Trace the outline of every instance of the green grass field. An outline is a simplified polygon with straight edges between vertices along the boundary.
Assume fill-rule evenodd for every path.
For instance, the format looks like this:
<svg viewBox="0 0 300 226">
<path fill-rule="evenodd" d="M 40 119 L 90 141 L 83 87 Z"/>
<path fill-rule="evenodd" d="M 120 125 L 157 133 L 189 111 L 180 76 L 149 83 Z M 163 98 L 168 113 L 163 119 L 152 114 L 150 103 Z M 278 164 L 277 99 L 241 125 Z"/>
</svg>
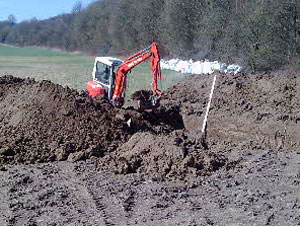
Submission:
<svg viewBox="0 0 300 226">
<path fill-rule="evenodd" d="M 94 61 L 94 57 L 84 56 L 75 54 L 71 54 L 42 48 L 22 48 L 0 45 L 0 76 L 7 75 L 11 75 L 23 78 L 27 77 L 34 78 L 37 80 L 48 80 L 66 86 L 77 89 L 84 89 L 86 82 L 92 79 L 92 70 Z M 127 89 L 127 97 L 129 97 L 134 91 L 142 89 L 151 89 L 151 78 L 150 65 L 148 61 L 146 61 L 132 70 L 132 73 L 128 74 Z M 184 75 L 179 73 L 168 70 L 162 70 L 162 80 L 159 85 L 160 89 L 165 90 L 172 85 L 184 78 Z"/>
</svg>

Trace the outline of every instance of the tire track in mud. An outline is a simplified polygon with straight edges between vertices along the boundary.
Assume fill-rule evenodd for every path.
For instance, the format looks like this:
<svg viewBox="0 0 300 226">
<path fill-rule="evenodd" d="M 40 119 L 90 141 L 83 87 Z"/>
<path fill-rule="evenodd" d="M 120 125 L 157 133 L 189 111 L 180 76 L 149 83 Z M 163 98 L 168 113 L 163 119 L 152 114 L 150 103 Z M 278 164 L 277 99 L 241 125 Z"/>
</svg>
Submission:
<svg viewBox="0 0 300 226">
<path fill-rule="evenodd" d="M 29 168 L 18 167 L 8 172 L 8 178 L 7 195 L 9 199 L 8 207 L 11 212 L 10 216 L 7 220 L 8 225 L 63 225 L 73 224 L 78 225 L 111 225 L 105 223 L 106 216 L 98 208 L 94 199 L 83 183 L 81 183 L 80 178 L 73 172 L 74 168 L 70 163 L 64 162 L 52 165 L 33 166 Z M 0 209 L 3 209 L 3 204 L 1 204 Z M 0 195 L 1 201 L 3 200 Z"/>
<path fill-rule="evenodd" d="M 107 211 L 107 206 L 104 204 L 102 196 L 98 197 L 95 195 L 94 195 L 93 191 L 86 186 L 87 185 L 82 185 L 77 178 L 76 182 L 76 186 L 80 192 L 82 194 L 89 200 L 89 204 L 93 205 L 94 210 L 95 214 L 93 218 L 95 218 L 95 221 L 97 221 L 97 219 L 101 219 L 102 224 L 99 225 L 111 226 L 118 225 L 115 223 L 116 221 L 111 214 L 110 215 L 108 209 Z"/>
<path fill-rule="evenodd" d="M 66 164 L 62 171 L 63 171 L 65 175 L 64 179 L 65 179 L 66 183 L 75 188 L 75 192 L 82 198 L 86 200 L 84 203 L 87 204 L 82 207 L 87 211 L 90 207 L 89 213 L 90 211 L 90 216 L 92 220 L 93 221 L 91 225 L 97 224 L 102 225 L 115 225 L 113 224 L 107 224 L 107 217 L 105 213 L 100 208 L 100 212 L 98 211 L 99 209 L 99 205 L 87 187 L 86 187 L 75 173 L 74 170 L 74 165 L 69 163 L 64 163 Z M 82 202 L 81 200 L 81 204 L 82 206 Z"/>
<path fill-rule="evenodd" d="M 114 226 L 115 225 L 131 225 L 129 222 L 130 214 L 127 212 L 133 212 L 134 203 L 131 195 L 127 196 L 127 191 L 124 203 L 121 193 L 109 193 L 109 189 L 123 189 L 122 185 L 114 185 L 118 181 L 105 178 L 99 173 L 95 176 L 93 171 L 89 171 L 87 175 L 81 175 L 76 170 L 76 165 L 68 162 L 61 162 L 53 164 L 47 164 L 27 166 L 19 166 L 9 169 L 3 178 L 5 182 L 1 181 L 0 186 L 3 187 L 0 197 L 0 210 L 7 210 L 4 212 L 0 211 L 0 221 L 1 225 L 56 225 L 61 226 L 70 224 L 91 226 L 96 225 Z M 5 217 L 1 217 L 4 213 Z"/>
<path fill-rule="evenodd" d="M 93 199 L 94 199 L 96 206 L 97 209 L 102 213 L 104 224 L 107 226 L 111 226 L 118 225 L 114 223 L 116 221 L 114 220 L 113 220 L 111 215 L 108 214 L 107 207 L 102 203 L 103 201 L 102 199 L 98 199 L 94 197 Z"/>
<path fill-rule="evenodd" d="M 5 178 L 7 182 L 6 186 L 6 196 L 8 197 L 9 201 L 7 206 L 11 214 L 6 218 L 6 222 L 8 226 L 16 225 L 25 225 L 24 222 L 31 225 L 35 225 L 38 223 L 34 219 L 34 214 L 28 214 L 29 212 L 32 213 L 32 211 L 35 208 L 33 203 L 31 203 L 27 196 L 27 192 L 30 191 L 30 186 L 32 182 L 32 176 L 30 171 L 24 169 L 20 170 L 14 169 L 7 172 Z M 31 191 L 33 196 L 35 192 Z M 1 201 L 2 204 L 2 198 Z"/>
<path fill-rule="evenodd" d="M 109 190 L 113 189 L 115 180 L 111 181 L 108 176 L 107 178 L 104 172 L 97 172 L 91 171 L 86 175 L 80 175 L 79 177 L 80 172 L 78 172 L 78 175 L 75 175 L 76 168 L 73 164 L 69 165 L 68 174 L 71 174 L 75 181 L 76 185 L 81 192 L 85 194 L 85 196 L 94 207 L 94 210 L 97 215 L 96 219 L 101 219 L 102 225 L 108 226 L 121 225 L 126 225 L 126 218 L 124 209 L 122 204 L 114 192 L 109 192 Z"/>
<path fill-rule="evenodd" d="M 87 190 L 95 205 L 97 211 L 101 212 L 102 219 L 104 223 L 103 225 L 108 226 L 123 225 L 127 225 L 126 220 L 126 214 L 122 205 L 116 197 L 112 194 L 108 194 L 106 190 L 102 184 L 100 183 L 101 184 L 96 183 L 96 187 L 87 185 Z M 108 186 L 112 186 L 114 185 L 110 185 Z"/>
<path fill-rule="evenodd" d="M 132 191 L 130 191 L 128 196 L 125 199 L 123 203 L 123 206 L 126 213 L 126 217 L 129 218 L 131 217 L 134 211 L 134 207 L 138 204 L 136 204 L 136 200 L 135 193 Z"/>
<path fill-rule="evenodd" d="M 97 171 L 97 172 L 85 169 L 83 174 L 81 176 L 84 180 L 85 186 L 87 190 L 94 202 L 98 211 L 102 213 L 104 225 L 110 226 L 117 225 L 137 225 L 135 216 L 140 210 L 142 208 L 141 203 L 137 203 L 141 197 L 141 195 L 137 189 L 137 182 L 135 177 L 130 177 L 124 178 L 124 176 L 119 176 L 106 171 Z"/>
<path fill-rule="evenodd" d="M 7 225 L 8 221 L 11 217 L 11 213 L 12 214 L 9 207 L 9 198 L 8 194 L 9 192 L 8 185 L 7 180 L 8 182 L 7 174 L 5 171 L 4 173 L 1 169 L 0 174 L 0 179 L 1 177 L 0 184 L 0 190 L 1 188 L 0 197 L 0 203 L 1 201 L 0 210 L 0 225 Z"/>
</svg>

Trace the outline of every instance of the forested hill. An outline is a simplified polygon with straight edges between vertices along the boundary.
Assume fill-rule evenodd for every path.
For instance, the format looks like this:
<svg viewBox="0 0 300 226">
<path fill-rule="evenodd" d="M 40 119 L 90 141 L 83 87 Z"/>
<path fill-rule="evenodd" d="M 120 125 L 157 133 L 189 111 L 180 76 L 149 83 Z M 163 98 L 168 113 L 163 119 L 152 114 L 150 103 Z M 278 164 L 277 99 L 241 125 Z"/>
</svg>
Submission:
<svg viewBox="0 0 300 226">
<path fill-rule="evenodd" d="M 162 55 L 166 57 L 173 57 L 221 60 L 227 63 L 238 63 L 252 70 L 264 70 L 273 69 L 288 63 L 296 63 L 300 52 L 300 0 L 295 0 L 163 0 L 99 0 L 82 9 L 81 4 L 75 5 L 72 13 L 59 16 L 45 20 L 38 20 L 34 19 L 16 24 L 11 20 L 0 22 L 0 42 L 23 46 L 33 45 L 37 46 L 56 47 L 71 51 L 79 50 L 95 55 L 123 55 L 145 47 L 153 41 L 158 42 Z"/>
</svg>

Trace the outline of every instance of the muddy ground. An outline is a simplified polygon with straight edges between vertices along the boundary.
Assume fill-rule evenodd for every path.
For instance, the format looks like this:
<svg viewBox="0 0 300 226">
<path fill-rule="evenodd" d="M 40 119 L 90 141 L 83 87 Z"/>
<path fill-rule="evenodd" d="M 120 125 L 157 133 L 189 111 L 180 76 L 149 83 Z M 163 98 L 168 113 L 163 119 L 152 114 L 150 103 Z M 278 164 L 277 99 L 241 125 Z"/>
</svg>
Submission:
<svg viewBox="0 0 300 226">
<path fill-rule="evenodd" d="M 141 113 L 131 109 L 116 109 L 101 100 L 95 100 L 82 96 L 76 91 L 47 82 L 38 82 L 28 79 L 20 79 L 9 76 L 0 78 L 0 187 L 0 225 L 300 225 L 300 91 L 300 71 L 293 68 L 276 72 L 252 75 L 239 74 L 234 76 L 218 74 L 215 93 L 213 97 L 206 134 L 201 133 L 202 122 L 208 98 L 213 76 L 192 76 L 168 90 L 165 94 L 160 107 L 156 111 Z"/>
</svg>

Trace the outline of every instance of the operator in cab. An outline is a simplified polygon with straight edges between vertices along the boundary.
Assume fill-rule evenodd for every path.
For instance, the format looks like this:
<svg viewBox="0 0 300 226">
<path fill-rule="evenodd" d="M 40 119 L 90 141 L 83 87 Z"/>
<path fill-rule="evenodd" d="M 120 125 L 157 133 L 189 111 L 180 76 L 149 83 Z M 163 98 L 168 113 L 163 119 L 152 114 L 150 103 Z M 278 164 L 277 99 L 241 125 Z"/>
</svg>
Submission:
<svg viewBox="0 0 300 226">
<path fill-rule="evenodd" d="M 99 63 L 98 62 L 97 67 L 96 73 L 95 77 L 98 81 L 107 85 L 108 85 L 109 81 L 109 78 L 110 70 L 109 66 Z"/>
</svg>

